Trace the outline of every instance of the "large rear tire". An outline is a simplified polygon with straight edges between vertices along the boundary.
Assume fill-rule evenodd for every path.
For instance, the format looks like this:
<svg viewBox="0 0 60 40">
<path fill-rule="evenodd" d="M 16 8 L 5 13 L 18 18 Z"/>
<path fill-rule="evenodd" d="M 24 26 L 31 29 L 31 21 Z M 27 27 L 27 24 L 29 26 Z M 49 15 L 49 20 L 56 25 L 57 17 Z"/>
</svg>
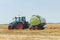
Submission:
<svg viewBox="0 0 60 40">
<path fill-rule="evenodd" d="M 17 25 L 18 29 L 22 29 L 23 28 L 23 24 L 22 23 L 18 23 Z"/>
</svg>

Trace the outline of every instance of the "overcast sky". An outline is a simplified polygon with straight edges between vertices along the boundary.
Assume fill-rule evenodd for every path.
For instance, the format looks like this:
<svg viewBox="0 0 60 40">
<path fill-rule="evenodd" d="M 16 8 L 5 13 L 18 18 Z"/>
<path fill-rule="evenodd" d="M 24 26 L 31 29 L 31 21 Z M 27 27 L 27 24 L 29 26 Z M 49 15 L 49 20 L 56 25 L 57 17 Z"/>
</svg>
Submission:
<svg viewBox="0 0 60 40">
<path fill-rule="evenodd" d="M 16 16 L 21 15 L 22 16 L 26 16 L 26 18 L 29 22 L 30 17 L 33 15 L 39 15 L 46 19 L 47 24 L 48 23 L 52 23 L 50 22 L 55 23 L 56 23 L 60 22 L 60 0 L 0 0 L 0 24 L 6 24 L 12 22 L 10 21 L 14 21 L 12 19 Z"/>
</svg>

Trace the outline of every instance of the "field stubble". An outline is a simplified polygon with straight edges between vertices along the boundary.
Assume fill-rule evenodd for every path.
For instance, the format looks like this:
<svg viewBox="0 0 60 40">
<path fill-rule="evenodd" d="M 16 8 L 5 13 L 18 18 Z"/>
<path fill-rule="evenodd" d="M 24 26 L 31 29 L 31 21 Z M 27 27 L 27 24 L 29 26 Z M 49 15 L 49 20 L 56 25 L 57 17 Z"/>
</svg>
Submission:
<svg viewBox="0 0 60 40">
<path fill-rule="evenodd" d="M 8 30 L 7 26 L 9 25 L 4 25 L 0 26 L 0 40 L 60 40 L 60 24 L 48 24 L 44 26 L 46 28 L 43 30 L 31 30 L 27 29 L 23 30 Z"/>
</svg>

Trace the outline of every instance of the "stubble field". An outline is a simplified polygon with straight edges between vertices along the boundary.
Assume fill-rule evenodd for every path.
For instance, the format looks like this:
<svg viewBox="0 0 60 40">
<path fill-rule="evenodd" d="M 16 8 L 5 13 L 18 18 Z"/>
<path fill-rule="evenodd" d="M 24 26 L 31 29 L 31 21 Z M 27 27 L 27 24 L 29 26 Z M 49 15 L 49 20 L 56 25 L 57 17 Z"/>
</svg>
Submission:
<svg viewBox="0 0 60 40">
<path fill-rule="evenodd" d="M 8 25 L 0 25 L 0 40 L 60 40 L 60 24 L 48 24 L 44 26 L 46 28 L 43 30 L 31 30 L 27 29 L 23 30 L 14 30 L 16 29 L 12 30 L 8 30 Z"/>
</svg>

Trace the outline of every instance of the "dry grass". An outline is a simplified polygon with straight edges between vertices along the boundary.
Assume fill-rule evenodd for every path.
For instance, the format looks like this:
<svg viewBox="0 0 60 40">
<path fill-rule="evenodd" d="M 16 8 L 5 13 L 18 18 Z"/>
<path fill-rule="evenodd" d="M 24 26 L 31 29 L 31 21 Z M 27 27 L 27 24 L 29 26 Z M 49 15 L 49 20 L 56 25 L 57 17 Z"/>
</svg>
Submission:
<svg viewBox="0 0 60 40">
<path fill-rule="evenodd" d="M 47 29 L 60 29 L 60 24 L 48 24 L 44 26 L 46 30 Z"/>
<path fill-rule="evenodd" d="M 8 30 L 7 27 L 9 25 L 1 25 L 0 28 L 0 40 L 60 40 L 60 24 L 48 24 L 44 26 L 46 28 L 43 30 L 31 30 L 27 29 L 23 30 Z"/>
</svg>

